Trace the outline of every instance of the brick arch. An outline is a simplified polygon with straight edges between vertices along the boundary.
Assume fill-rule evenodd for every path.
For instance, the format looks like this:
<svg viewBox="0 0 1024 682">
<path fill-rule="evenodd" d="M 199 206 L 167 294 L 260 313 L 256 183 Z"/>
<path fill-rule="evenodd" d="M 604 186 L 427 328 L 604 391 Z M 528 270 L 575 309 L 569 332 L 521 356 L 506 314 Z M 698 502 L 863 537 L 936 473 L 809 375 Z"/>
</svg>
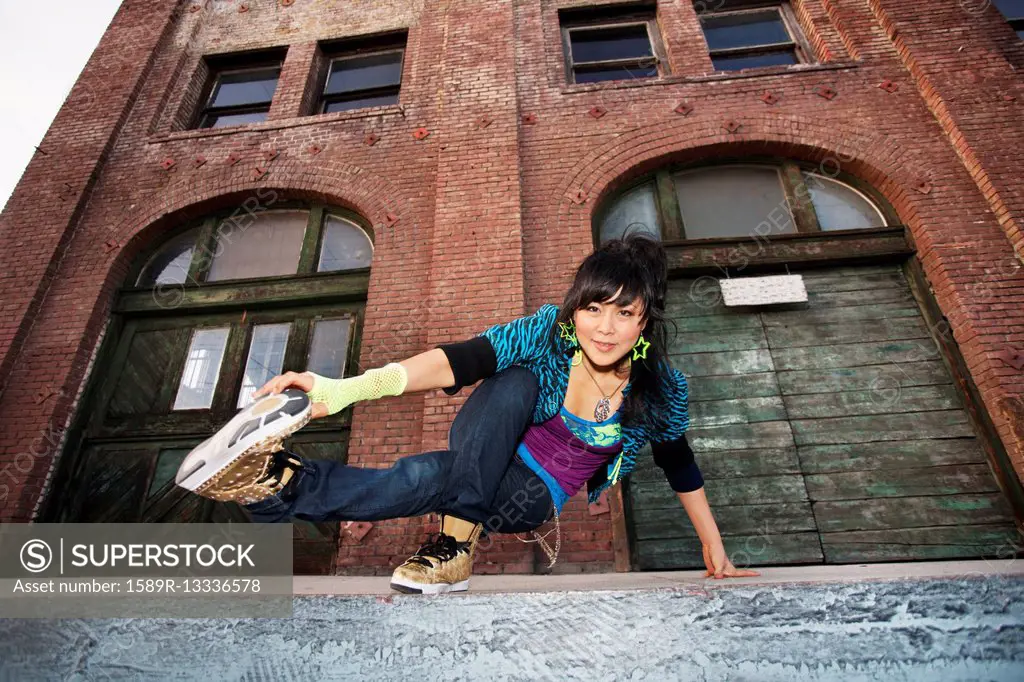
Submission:
<svg viewBox="0 0 1024 682">
<path fill-rule="evenodd" d="M 403 240 L 414 237 L 419 228 L 416 214 L 407 197 L 385 178 L 354 165 L 318 159 L 315 164 L 279 159 L 267 165 L 269 172 L 259 181 L 253 177 L 254 164 L 241 161 L 233 166 L 174 169 L 181 176 L 135 203 L 123 218 L 107 228 L 94 230 L 89 238 L 101 255 L 82 267 L 94 268 L 100 280 L 97 284 L 98 294 L 78 332 L 80 348 L 95 350 L 104 323 L 109 317 L 116 295 L 135 256 L 177 223 L 232 204 L 233 200 L 261 188 L 282 192 L 289 198 L 319 200 L 354 210 L 374 226 L 375 248 L 390 247 L 399 231 Z M 61 424 L 67 425 L 77 409 L 92 363 L 77 361 L 48 387 L 53 398 L 40 406 L 37 399 L 38 425 L 45 425 L 46 433 L 61 433 L 54 450 L 61 452 L 65 446 Z M 26 511 L 25 519 L 34 517 L 44 500 L 60 457 L 35 457 L 30 475 L 45 472 L 40 478 L 45 481 L 42 494 L 27 487 L 20 491 L 19 503 Z M 15 400 L 15 391 L 8 390 L 4 397 Z M 73 266 L 71 275 L 77 275 L 78 266 Z"/>
<path fill-rule="evenodd" d="M 288 160 L 269 163 L 267 175 L 255 180 L 253 165 L 240 162 L 234 166 L 207 171 L 199 169 L 163 188 L 137 206 L 108 232 L 105 248 L 112 252 L 111 275 L 120 274 L 122 279 L 135 257 L 173 226 L 208 213 L 240 204 L 241 200 L 256 191 L 265 195 L 274 191 L 281 199 L 303 199 L 322 202 L 350 209 L 366 219 L 374 228 L 375 248 L 387 248 L 396 232 L 401 231 L 404 239 L 415 238 L 418 222 L 407 198 L 386 178 L 351 164 L 334 161 L 311 163 Z"/>
<path fill-rule="evenodd" d="M 826 125 L 800 115 L 760 115 L 735 120 L 741 127 L 734 133 L 727 132 L 725 120 L 697 115 L 676 116 L 665 125 L 652 125 L 627 131 L 608 143 L 591 151 L 567 174 L 559 190 L 557 222 L 567 228 L 589 234 L 589 224 L 597 207 L 629 182 L 665 164 L 715 159 L 724 156 L 771 155 L 822 164 L 827 172 L 835 172 L 836 168 L 871 185 L 892 207 L 917 238 L 925 226 L 917 219 L 919 204 L 923 195 L 911 190 L 929 181 L 914 153 L 885 137 L 848 123 Z"/>
</svg>

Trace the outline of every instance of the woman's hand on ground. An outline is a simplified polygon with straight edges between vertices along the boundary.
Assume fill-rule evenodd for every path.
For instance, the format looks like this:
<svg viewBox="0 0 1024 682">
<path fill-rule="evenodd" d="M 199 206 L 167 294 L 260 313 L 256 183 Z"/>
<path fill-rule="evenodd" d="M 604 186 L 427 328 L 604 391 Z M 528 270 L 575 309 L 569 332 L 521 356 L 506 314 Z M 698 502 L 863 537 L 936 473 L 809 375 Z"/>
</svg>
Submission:
<svg viewBox="0 0 1024 682">
<path fill-rule="evenodd" d="M 726 577 L 741 577 L 760 576 L 759 572 L 747 569 L 737 569 L 727 557 L 723 544 L 719 543 L 714 547 L 708 544 L 702 544 L 704 562 L 707 570 L 706 571 L 705 577 L 715 576 L 713 578 L 720 579 Z"/>
<path fill-rule="evenodd" d="M 252 399 L 255 400 L 265 395 L 278 394 L 288 388 L 294 387 L 308 393 L 313 388 L 314 378 L 309 372 L 298 373 L 290 371 L 274 377 L 252 394 Z M 327 404 L 320 402 L 313 402 L 311 419 L 327 416 L 329 412 Z"/>
</svg>

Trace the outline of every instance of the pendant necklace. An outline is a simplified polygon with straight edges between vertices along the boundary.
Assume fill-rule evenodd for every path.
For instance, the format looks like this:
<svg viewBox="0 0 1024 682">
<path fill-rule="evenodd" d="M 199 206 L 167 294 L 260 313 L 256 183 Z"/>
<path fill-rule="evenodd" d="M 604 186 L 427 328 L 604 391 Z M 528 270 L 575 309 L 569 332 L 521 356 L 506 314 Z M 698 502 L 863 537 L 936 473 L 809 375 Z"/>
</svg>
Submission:
<svg viewBox="0 0 1024 682">
<path fill-rule="evenodd" d="M 611 410 L 611 402 L 610 398 L 625 384 L 629 377 L 627 376 L 611 394 L 605 395 L 597 381 L 587 366 L 587 362 L 582 362 L 583 365 L 588 374 L 597 386 L 603 398 L 597 402 L 594 412 L 595 421 L 601 422 L 605 420 L 609 417 Z"/>
</svg>

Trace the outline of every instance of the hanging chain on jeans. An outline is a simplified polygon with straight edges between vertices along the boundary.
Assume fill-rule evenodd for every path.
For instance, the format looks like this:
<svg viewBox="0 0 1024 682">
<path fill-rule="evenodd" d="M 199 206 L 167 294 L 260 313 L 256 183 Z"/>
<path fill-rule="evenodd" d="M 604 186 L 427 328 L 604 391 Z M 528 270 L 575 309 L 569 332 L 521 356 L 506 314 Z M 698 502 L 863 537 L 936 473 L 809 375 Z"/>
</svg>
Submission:
<svg viewBox="0 0 1024 682">
<path fill-rule="evenodd" d="M 554 506 L 555 520 L 556 544 L 553 552 L 550 547 L 544 540 L 553 531 L 549 531 L 542 536 L 538 534 L 534 529 L 530 531 L 536 539 L 534 540 L 526 540 L 519 538 L 518 534 L 514 534 L 514 537 L 521 542 L 526 543 L 538 542 L 550 560 L 549 568 L 553 567 L 557 560 L 557 556 L 560 549 L 560 530 L 558 509 Z"/>
<path fill-rule="evenodd" d="M 550 560 L 549 569 L 555 565 L 560 548 L 560 529 L 558 509 L 554 507 L 556 540 L 553 552 L 545 539 L 552 531 L 550 530 L 542 536 L 534 530 L 529 531 L 536 538 L 532 540 L 525 540 L 519 537 L 517 533 L 513 536 L 521 542 L 526 543 L 538 542 Z M 585 369 L 603 396 L 595 408 L 594 414 L 596 421 L 604 421 L 608 418 L 610 411 L 610 398 L 625 384 L 629 377 L 622 381 L 616 389 L 609 395 L 604 395 L 603 390 L 584 362 Z"/>
</svg>

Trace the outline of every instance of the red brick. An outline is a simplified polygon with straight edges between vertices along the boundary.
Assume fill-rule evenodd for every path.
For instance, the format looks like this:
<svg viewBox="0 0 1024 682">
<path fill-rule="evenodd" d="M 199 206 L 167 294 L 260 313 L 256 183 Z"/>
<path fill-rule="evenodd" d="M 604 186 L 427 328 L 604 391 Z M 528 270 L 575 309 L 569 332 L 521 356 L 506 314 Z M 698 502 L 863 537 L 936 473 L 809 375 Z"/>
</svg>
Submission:
<svg viewBox="0 0 1024 682">
<path fill-rule="evenodd" d="M 65 428 L 75 411 L 117 290 L 136 255 L 185 217 L 232 205 L 232 194 L 256 186 L 348 206 L 379 226 L 359 366 L 375 367 L 472 334 L 561 298 L 576 265 L 592 248 L 590 217 L 599 202 L 639 174 L 666 162 L 745 153 L 787 156 L 815 163 L 840 162 L 843 170 L 872 184 L 890 201 L 919 246 L 918 256 L 1019 475 L 1024 475 L 1024 446 L 996 409 L 999 400 L 1024 394 L 1024 380 L 996 358 L 1006 341 L 1020 343 L 1024 302 L 1024 244 L 1019 170 L 1024 164 L 1020 87 L 1024 48 L 995 10 L 968 12 L 975 3 L 830 0 L 794 0 L 794 11 L 822 68 L 725 79 L 709 76 L 711 66 L 692 2 L 659 2 L 659 18 L 673 83 L 566 86 L 556 9 L 579 1 L 439 3 L 383 0 L 340 13 L 324 3 L 295 3 L 283 12 L 273 3 L 251 3 L 249 12 L 216 10 L 223 2 L 176 14 L 174 0 L 124 3 L 67 99 L 0 218 L 3 298 L 0 337 L 0 466 L 11 465 L 47 432 Z M 324 64 L 318 41 L 402 28 L 409 32 L 401 98 L 403 109 L 302 117 L 317 94 L 313 73 Z M 185 131 L 206 77 L 201 55 L 281 46 L 290 44 L 268 123 L 230 132 Z M 446 447 L 447 427 L 469 390 L 452 399 L 439 391 L 355 406 L 349 461 L 363 466 L 386 467 L 400 455 Z M 434 529 L 425 519 L 380 521 L 359 544 L 341 541 L 339 571 L 384 576 Z M 612 570 L 610 515 L 590 516 L 580 493 L 562 515 L 563 547 L 555 572 Z M 39 456 L 0 502 L 0 521 L 32 520 L 60 444 Z M 481 553 L 480 572 L 521 571 L 534 562 L 533 547 L 508 537 Z M 813 94 L 824 84 L 840 94 L 830 101 Z M 251 169 L 266 162 L 270 173 L 253 181 Z M 757 100 L 767 90 L 779 98 L 770 108 Z M 58 393 L 37 406 L 33 396 L 45 389 Z M 694 108 L 684 117 L 672 109 L 683 100 Z M 743 124 L 734 134 L 721 129 L 730 118 Z M 595 105 L 608 112 L 597 120 L 584 114 Z M 170 171 L 159 167 L 165 157 L 178 160 Z M 261 153 L 270 148 L 282 153 L 270 162 Z M 412 132 L 422 127 L 431 134 L 418 142 Z M 892 93 L 877 87 L 887 79 L 897 87 Z M 931 185 L 927 194 L 914 189 L 924 179 Z"/>
</svg>

